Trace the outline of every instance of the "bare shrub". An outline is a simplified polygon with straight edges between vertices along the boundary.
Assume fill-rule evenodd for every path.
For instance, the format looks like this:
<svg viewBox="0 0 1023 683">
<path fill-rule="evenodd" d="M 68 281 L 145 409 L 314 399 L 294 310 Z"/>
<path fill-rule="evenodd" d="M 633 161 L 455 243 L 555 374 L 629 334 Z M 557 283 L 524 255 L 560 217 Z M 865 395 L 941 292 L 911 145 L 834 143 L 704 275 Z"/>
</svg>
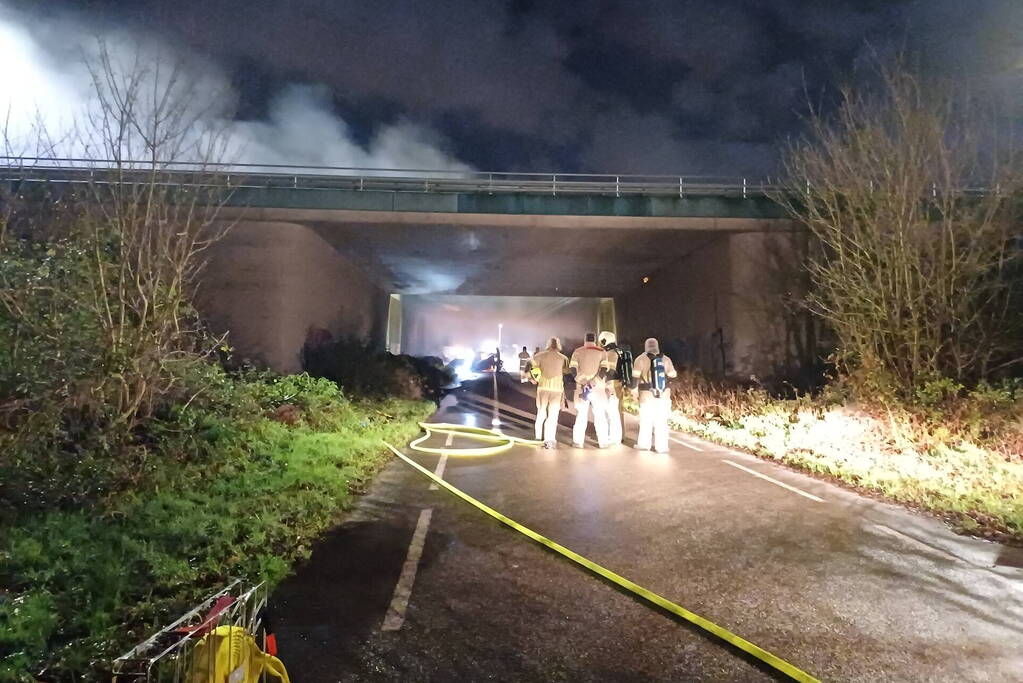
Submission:
<svg viewBox="0 0 1023 683">
<path fill-rule="evenodd" d="M 828 323 L 837 337 L 840 362 L 870 390 L 910 399 L 919 384 L 944 377 L 969 385 L 1012 368 L 1023 359 L 1018 299 L 1020 250 L 1018 246 L 1020 178 L 1011 146 L 993 138 L 992 118 L 965 98 L 921 81 L 903 68 L 881 69 L 879 87 L 867 93 L 846 89 L 835 117 L 811 116 L 809 134 L 790 148 L 786 162 L 791 190 L 779 198 L 819 241 L 822 257 L 808 262 L 813 284 L 808 299 L 810 309 Z"/>
<path fill-rule="evenodd" d="M 185 380 L 217 343 L 206 336 L 191 302 L 206 248 L 225 232 L 217 213 L 228 193 L 218 171 L 222 149 L 220 131 L 205 126 L 207 111 L 183 64 L 143 51 L 117 53 L 100 43 L 97 59 L 89 63 L 95 102 L 61 144 L 48 145 L 50 149 L 85 149 L 90 159 L 62 159 L 56 153 L 9 168 L 0 225 L 0 423 L 6 425 L 4 471 L 36 483 L 22 492 L 29 496 L 36 484 L 79 498 L 93 488 L 105 486 L 94 458 L 103 454 L 123 457 L 114 478 L 123 482 L 144 468 L 146 449 L 137 432 L 149 418 L 177 403 L 187 403 L 199 388 Z M 93 474 L 78 473 L 79 464 Z"/>
</svg>

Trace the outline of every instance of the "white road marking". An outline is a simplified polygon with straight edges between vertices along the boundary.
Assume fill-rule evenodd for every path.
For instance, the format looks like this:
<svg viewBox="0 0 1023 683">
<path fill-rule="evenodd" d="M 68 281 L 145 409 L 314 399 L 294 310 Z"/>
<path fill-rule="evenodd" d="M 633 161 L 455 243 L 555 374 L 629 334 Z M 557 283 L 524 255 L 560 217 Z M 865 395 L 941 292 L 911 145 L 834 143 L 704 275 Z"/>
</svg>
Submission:
<svg viewBox="0 0 1023 683">
<path fill-rule="evenodd" d="M 678 444 L 692 449 L 698 451 L 704 451 L 704 449 L 688 441 L 684 441 L 677 439 L 673 437 L 669 437 L 669 441 L 670 440 Z"/>
<path fill-rule="evenodd" d="M 435 473 L 437 477 L 442 478 L 448 457 L 446 453 L 442 453 L 434 473 Z M 449 448 L 453 443 L 454 433 L 448 433 L 444 446 Z M 430 483 L 429 490 L 438 490 L 439 488 L 435 481 Z"/>
<path fill-rule="evenodd" d="M 531 416 L 524 418 L 504 414 L 500 417 L 501 425 L 495 425 L 499 430 L 501 426 L 508 426 L 520 428 L 528 432 L 532 432 L 535 424 L 535 416 Z M 480 414 L 487 408 L 469 401 L 463 401 L 463 405 L 470 408 Z"/>
<path fill-rule="evenodd" d="M 472 410 L 476 414 L 483 416 L 487 410 L 491 409 L 490 405 L 483 405 L 483 400 L 472 400 L 475 399 L 482 399 L 483 397 L 473 395 L 472 399 L 465 396 L 456 399 L 457 403 Z M 504 415 L 499 418 L 502 424 L 510 424 L 532 429 L 533 425 L 533 416 L 523 413 L 528 416 L 528 420 Z M 514 412 L 513 408 L 504 405 L 504 409 Z M 487 399 L 486 404 L 492 404 L 493 402 Z"/>
<path fill-rule="evenodd" d="M 498 390 L 497 374 L 496 369 L 493 375 L 493 396 L 494 400 L 491 423 L 492 427 L 499 427 L 501 423 L 499 415 L 499 408 L 500 402 Z"/>
<path fill-rule="evenodd" d="M 725 463 L 742 470 L 754 476 L 762 479 L 812 500 L 823 503 L 824 500 L 812 494 L 808 493 L 756 471 L 729 460 L 721 460 Z"/>
<path fill-rule="evenodd" d="M 520 422 L 526 427 L 533 427 L 535 423 L 535 415 L 506 404 L 501 405 L 502 410 L 512 414 L 520 416 L 523 418 Z M 467 397 L 464 402 L 470 404 L 474 402 L 479 403 L 494 405 L 492 399 L 474 394 L 471 399 Z M 558 428 L 571 430 L 571 427 L 559 423 Z M 561 412 L 569 412 L 563 408 Z M 514 419 L 509 417 L 505 419 Z M 478 408 L 477 406 L 470 406 Z"/>
<path fill-rule="evenodd" d="M 478 409 L 481 404 L 488 407 L 493 407 L 500 406 L 500 408 L 508 413 L 519 416 L 526 419 L 531 420 L 536 416 L 510 405 L 497 403 L 488 397 L 474 394 L 469 395 L 464 397 L 464 403 L 477 404 L 475 407 Z"/>
<path fill-rule="evenodd" d="M 381 627 L 381 631 L 392 631 L 399 630 L 404 622 L 407 608 L 432 515 L 432 509 L 427 508 L 421 511 L 400 577 L 396 586 L 390 606 Z"/>
<path fill-rule="evenodd" d="M 534 424 L 532 420 L 527 421 L 527 420 L 523 418 L 503 416 L 501 419 L 503 424 L 507 425 L 532 428 Z"/>
</svg>

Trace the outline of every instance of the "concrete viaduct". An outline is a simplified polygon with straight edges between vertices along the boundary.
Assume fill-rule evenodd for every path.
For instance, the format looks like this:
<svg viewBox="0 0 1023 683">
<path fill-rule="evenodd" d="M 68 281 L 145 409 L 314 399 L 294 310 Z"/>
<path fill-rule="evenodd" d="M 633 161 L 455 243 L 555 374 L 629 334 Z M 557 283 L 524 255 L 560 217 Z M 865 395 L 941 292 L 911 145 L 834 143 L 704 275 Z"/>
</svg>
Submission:
<svg viewBox="0 0 1023 683">
<path fill-rule="evenodd" d="M 228 237 L 214 248 L 201 306 L 218 329 L 230 330 L 233 346 L 284 371 L 299 368 L 301 348 L 311 327 L 380 340 L 396 352 L 401 348 L 402 298 L 449 294 L 530 297 L 583 297 L 601 299 L 597 324 L 635 342 L 649 335 L 684 342 L 691 363 L 713 372 L 740 374 L 769 372 L 784 336 L 772 274 L 792 224 L 765 190 L 739 179 L 655 178 L 513 174 L 448 174 L 395 171 L 390 176 L 265 174 L 269 182 L 247 182 L 236 189 L 224 214 L 237 220 Z"/>
<path fill-rule="evenodd" d="M 278 167 L 229 168 L 225 180 L 232 190 L 220 216 L 233 224 L 227 236 L 213 247 L 201 287 L 199 307 L 216 331 L 228 331 L 231 345 L 241 354 L 285 372 L 300 369 L 302 348 L 311 329 L 372 339 L 396 352 L 402 348 L 403 301 L 444 295 L 583 298 L 597 302 L 595 324 L 637 344 L 650 335 L 685 346 L 688 363 L 716 374 L 770 373 L 786 335 L 780 305 L 786 284 L 771 279 L 781 260 L 793 258 L 790 242 L 793 226 L 767 188 L 740 178 L 478 173 Z M 49 170 L 33 178 L 81 180 L 83 169 Z"/>
</svg>

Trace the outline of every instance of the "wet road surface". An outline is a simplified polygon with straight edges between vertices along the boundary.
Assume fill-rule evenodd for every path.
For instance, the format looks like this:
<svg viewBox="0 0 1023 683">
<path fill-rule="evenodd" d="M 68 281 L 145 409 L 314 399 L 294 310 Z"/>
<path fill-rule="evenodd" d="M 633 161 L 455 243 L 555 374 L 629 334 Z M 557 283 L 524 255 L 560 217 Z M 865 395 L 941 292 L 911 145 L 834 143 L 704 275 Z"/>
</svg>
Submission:
<svg viewBox="0 0 1023 683">
<path fill-rule="evenodd" d="M 558 451 L 519 447 L 495 457 L 446 459 L 443 476 L 456 486 L 526 526 L 713 621 L 826 681 L 1023 681 L 1023 552 L 955 535 L 934 519 L 875 501 L 775 465 L 677 433 L 668 456 L 641 454 L 628 447 L 573 449 L 570 443 L 571 414 L 563 412 Z M 771 680 L 771 675 L 717 641 L 629 596 L 490 518 L 445 491 L 430 490 L 427 479 L 396 459 L 382 472 L 347 521 L 316 545 L 311 559 L 272 596 L 281 655 L 294 681 L 735 681 Z M 506 432 L 532 438 L 531 399 L 514 380 L 503 379 L 496 403 L 488 380 L 448 397 L 433 420 L 489 426 L 496 416 Z M 408 453 L 431 471 L 438 467 L 439 457 Z M 635 420 L 626 420 L 627 444 L 635 433 Z"/>
</svg>

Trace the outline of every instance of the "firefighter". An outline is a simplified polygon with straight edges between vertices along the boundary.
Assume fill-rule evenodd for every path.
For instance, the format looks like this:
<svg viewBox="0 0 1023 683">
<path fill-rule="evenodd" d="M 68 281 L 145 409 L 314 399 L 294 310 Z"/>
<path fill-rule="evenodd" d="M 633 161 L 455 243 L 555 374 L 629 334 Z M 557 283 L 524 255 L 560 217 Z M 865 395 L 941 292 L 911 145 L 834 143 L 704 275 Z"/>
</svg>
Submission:
<svg viewBox="0 0 1023 683">
<path fill-rule="evenodd" d="M 573 445 L 578 448 L 583 448 L 590 410 L 592 407 L 594 427 L 599 448 L 605 448 L 608 444 L 608 436 L 606 414 L 606 381 L 608 365 L 605 351 L 596 342 L 596 334 L 586 333 L 584 345 L 573 352 L 569 366 L 570 372 L 575 376 L 576 384 L 574 402 L 577 413 L 573 431 Z"/>
<path fill-rule="evenodd" d="M 658 339 L 648 338 L 644 346 L 644 353 L 635 359 L 632 374 L 637 383 L 633 393 L 638 398 L 640 411 L 639 430 L 636 447 L 641 451 L 650 451 L 652 435 L 654 452 L 668 454 L 668 420 L 671 408 L 670 391 L 668 380 L 677 377 L 677 373 L 670 358 L 660 353 Z"/>
<path fill-rule="evenodd" d="M 535 436 L 537 440 L 543 440 L 544 449 L 552 449 L 556 447 L 556 433 L 564 392 L 564 376 L 568 371 L 568 359 L 561 351 L 560 339 L 551 336 L 546 350 L 535 354 L 532 360 L 531 381 L 537 385 L 536 397 L 537 413 L 535 423 Z"/>
<path fill-rule="evenodd" d="M 518 355 L 519 363 L 520 383 L 526 383 L 529 379 L 529 372 L 531 357 L 526 346 L 523 346 Z"/>
<path fill-rule="evenodd" d="M 616 335 L 609 331 L 600 332 L 599 341 L 600 346 L 604 348 L 607 361 L 606 396 L 605 410 L 608 427 L 608 445 L 621 445 L 623 430 L 623 417 L 621 411 L 621 403 L 626 387 L 631 386 L 632 380 L 632 355 L 628 348 L 621 347 L 617 344 Z"/>
</svg>

